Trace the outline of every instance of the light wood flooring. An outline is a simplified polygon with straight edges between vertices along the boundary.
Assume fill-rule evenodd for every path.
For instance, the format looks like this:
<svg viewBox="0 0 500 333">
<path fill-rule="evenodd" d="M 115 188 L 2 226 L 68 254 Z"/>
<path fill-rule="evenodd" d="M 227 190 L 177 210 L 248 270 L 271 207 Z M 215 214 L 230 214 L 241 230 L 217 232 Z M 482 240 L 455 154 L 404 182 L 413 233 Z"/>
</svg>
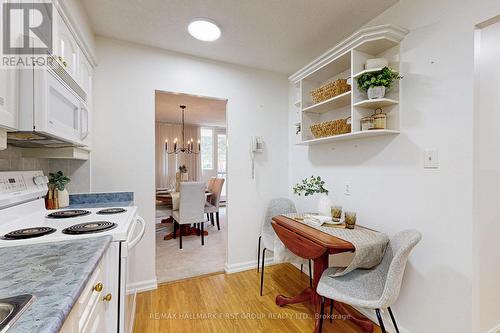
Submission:
<svg viewBox="0 0 500 333">
<path fill-rule="evenodd" d="M 312 306 L 308 304 L 297 304 L 281 308 L 275 305 L 275 298 L 277 294 L 295 295 L 308 286 L 308 276 L 290 264 L 282 264 L 266 267 L 263 297 L 259 296 L 260 273 L 255 270 L 232 274 L 219 273 L 162 284 L 156 290 L 138 294 L 134 333 L 170 332 L 185 333 L 200 332 L 236 332 L 240 333 L 275 332 L 312 332 L 314 323 Z M 349 322 L 338 320 L 331 324 L 326 320 L 323 332 L 347 333 L 357 333 L 362 332 Z M 380 329 L 376 326 L 375 333 L 380 333 Z"/>
</svg>

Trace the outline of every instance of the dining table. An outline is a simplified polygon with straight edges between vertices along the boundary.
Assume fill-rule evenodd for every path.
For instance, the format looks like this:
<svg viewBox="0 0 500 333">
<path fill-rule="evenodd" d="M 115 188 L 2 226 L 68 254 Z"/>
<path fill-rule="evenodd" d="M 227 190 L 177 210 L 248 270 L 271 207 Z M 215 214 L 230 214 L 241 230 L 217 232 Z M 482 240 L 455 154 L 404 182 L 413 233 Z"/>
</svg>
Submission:
<svg viewBox="0 0 500 333">
<path fill-rule="evenodd" d="M 319 333 L 319 323 L 321 298 L 316 291 L 317 286 L 323 272 L 328 268 L 329 262 L 329 255 L 356 251 L 353 244 L 342 239 L 326 233 L 288 217 L 280 215 L 272 218 L 272 226 L 278 237 L 289 250 L 296 255 L 304 259 L 310 259 L 314 261 L 313 272 L 313 288 L 310 287 L 306 288 L 299 294 L 291 297 L 282 295 L 277 295 L 275 303 L 281 307 L 290 304 L 306 302 L 312 302 L 315 313 L 315 322 L 314 333 Z M 374 327 L 372 322 L 366 318 L 354 313 L 343 304 L 339 302 L 334 302 L 334 306 L 335 310 L 356 325 L 364 332 L 373 332 Z"/>
<path fill-rule="evenodd" d="M 178 209 L 179 201 L 179 193 L 173 190 L 161 189 L 156 189 L 156 201 L 161 202 L 167 205 L 173 210 Z M 185 225 L 181 225 L 176 232 L 176 238 L 182 231 L 182 236 L 191 236 L 195 235 L 199 236 L 201 234 L 201 230 L 197 226 Z M 174 238 L 174 232 L 170 232 L 164 236 L 164 240 L 169 240 Z M 162 223 L 172 223 L 174 218 L 170 217 L 162 221 Z M 213 193 L 205 191 L 205 194 L 207 201 Z M 208 231 L 204 230 L 204 236 L 208 236 Z"/>
</svg>

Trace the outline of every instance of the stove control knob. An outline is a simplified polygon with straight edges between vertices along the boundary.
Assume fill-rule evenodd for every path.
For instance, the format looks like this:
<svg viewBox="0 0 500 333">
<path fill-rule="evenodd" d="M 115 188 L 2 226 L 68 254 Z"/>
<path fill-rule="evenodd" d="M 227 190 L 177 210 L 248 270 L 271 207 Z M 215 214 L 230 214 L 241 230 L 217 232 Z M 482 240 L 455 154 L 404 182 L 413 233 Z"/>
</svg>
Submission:
<svg viewBox="0 0 500 333">
<path fill-rule="evenodd" d="M 33 178 L 33 180 L 34 184 L 39 185 L 47 184 L 48 182 L 48 178 L 45 176 L 37 176 Z"/>
</svg>

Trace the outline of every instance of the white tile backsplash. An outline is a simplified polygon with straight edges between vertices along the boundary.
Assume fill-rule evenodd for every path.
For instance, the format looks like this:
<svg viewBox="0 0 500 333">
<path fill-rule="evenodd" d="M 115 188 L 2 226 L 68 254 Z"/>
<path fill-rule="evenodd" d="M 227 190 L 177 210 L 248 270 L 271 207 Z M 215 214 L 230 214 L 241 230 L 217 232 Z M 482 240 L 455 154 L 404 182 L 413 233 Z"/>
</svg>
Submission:
<svg viewBox="0 0 500 333">
<path fill-rule="evenodd" d="M 83 193 L 90 192 L 90 160 L 86 161 L 75 160 L 57 159 L 25 158 L 22 157 L 22 148 L 8 146 L 8 148 L 4 150 L 0 150 L 0 171 L 19 171 L 42 170 L 46 176 L 51 172 L 56 172 L 60 170 L 70 177 L 71 181 L 68 185 L 68 191 L 71 193 Z"/>
</svg>

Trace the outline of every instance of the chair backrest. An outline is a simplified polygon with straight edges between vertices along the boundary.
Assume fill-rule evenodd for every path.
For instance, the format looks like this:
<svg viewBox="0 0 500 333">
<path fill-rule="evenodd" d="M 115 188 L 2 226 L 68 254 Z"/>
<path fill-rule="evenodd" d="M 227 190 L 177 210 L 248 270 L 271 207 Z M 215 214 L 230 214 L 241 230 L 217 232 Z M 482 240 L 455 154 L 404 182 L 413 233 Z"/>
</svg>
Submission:
<svg viewBox="0 0 500 333">
<path fill-rule="evenodd" d="M 208 180 L 207 187 L 208 191 L 211 192 L 212 192 L 214 183 L 216 178 L 217 177 L 212 177 Z"/>
<path fill-rule="evenodd" d="M 389 307 L 396 301 L 399 294 L 405 269 L 407 261 L 411 251 L 422 238 L 420 232 L 413 230 L 404 230 L 393 236 L 388 245 L 382 261 L 377 267 L 377 269 L 385 279 L 385 284 L 383 292 L 381 296 L 381 308 Z"/>
<path fill-rule="evenodd" d="M 278 215 L 297 212 L 295 205 L 290 199 L 284 198 L 275 198 L 270 201 L 268 205 L 264 222 L 262 225 L 261 234 L 264 247 L 268 249 L 273 250 L 274 246 L 274 240 L 276 236 L 271 224 L 272 218 Z"/>
<path fill-rule="evenodd" d="M 205 188 L 206 184 L 203 182 L 182 182 L 180 185 L 179 212 L 180 224 L 199 223 L 203 221 L 204 217 L 205 195 Z"/>
<path fill-rule="evenodd" d="M 224 178 L 214 178 L 214 179 L 211 190 L 208 190 L 212 193 L 209 198 L 209 202 L 216 207 L 219 208 L 221 195 L 223 186 L 224 184 Z"/>
</svg>

